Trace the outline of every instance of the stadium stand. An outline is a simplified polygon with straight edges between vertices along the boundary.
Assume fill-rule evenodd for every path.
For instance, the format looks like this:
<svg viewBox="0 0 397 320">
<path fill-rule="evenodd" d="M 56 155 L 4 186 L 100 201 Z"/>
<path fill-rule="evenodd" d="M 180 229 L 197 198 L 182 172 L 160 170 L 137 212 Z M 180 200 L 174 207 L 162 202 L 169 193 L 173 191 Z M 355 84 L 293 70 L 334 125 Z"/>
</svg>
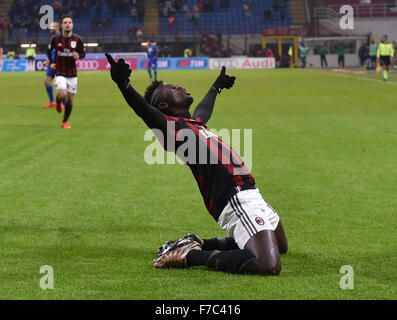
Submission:
<svg viewBox="0 0 397 320">
<path fill-rule="evenodd" d="M 59 20 L 62 14 L 69 13 L 74 17 L 77 32 L 87 34 L 93 34 L 98 33 L 102 34 L 123 32 L 127 32 L 133 28 L 137 29 L 143 27 L 144 11 L 144 0 L 56 0 L 52 3 L 55 13 L 55 20 Z M 39 28 L 39 19 L 37 15 L 32 15 L 32 12 L 39 12 L 40 6 L 49 3 L 45 0 L 13 0 L 8 16 L 8 31 L 11 36 L 15 31 L 23 34 L 36 33 L 47 33 Z"/>
<path fill-rule="evenodd" d="M 284 0 L 222 0 L 218 1 L 210 0 L 194 0 L 178 1 L 178 3 L 182 2 L 182 5 L 172 6 L 175 1 L 163 0 L 158 0 L 160 13 L 159 26 L 159 34 L 185 34 L 183 35 L 207 33 L 214 34 L 219 32 L 224 35 L 231 34 L 245 34 L 262 33 L 264 28 L 270 28 L 285 27 L 290 25 L 291 20 L 288 1 Z M 170 17 L 176 18 L 173 22 L 169 21 Z"/>
<path fill-rule="evenodd" d="M 390 17 L 397 16 L 397 2 L 394 0 L 372 0 L 368 1 L 358 0 L 349 0 L 346 4 L 346 0 L 324 0 L 326 6 L 327 6 L 335 11 L 339 12 L 339 8 L 343 5 L 348 4 L 352 6 L 354 11 L 355 17 L 360 18 L 385 17 Z"/>
<path fill-rule="evenodd" d="M 219 32 L 223 34 L 245 34 L 262 33 L 264 28 L 270 28 L 285 27 L 291 24 L 290 6 L 287 0 L 53 0 L 51 4 L 54 8 L 56 21 L 65 13 L 69 13 L 73 15 L 77 33 L 93 35 L 100 34 L 135 33 L 137 29 L 144 28 L 147 34 L 164 34 L 198 35 L 203 32 L 214 34 Z M 31 13 L 38 12 L 41 5 L 48 4 L 47 0 L 4 0 L 0 9 L 10 7 L 7 17 L 0 21 L 0 27 L 8 32 L 9 38 L 17 33 L 27 36 L 34 34 L 42 35 L 47 33 L 39 28 L 39 16 Z M 145 11 L 145 3 L 148 8 Z M 145 13 L 148 14 L 145 21 Z M 156 10 L 151 10 L 154 6 Z M 8 25 L 3 27 L 3 23 Z"/>
</svg>

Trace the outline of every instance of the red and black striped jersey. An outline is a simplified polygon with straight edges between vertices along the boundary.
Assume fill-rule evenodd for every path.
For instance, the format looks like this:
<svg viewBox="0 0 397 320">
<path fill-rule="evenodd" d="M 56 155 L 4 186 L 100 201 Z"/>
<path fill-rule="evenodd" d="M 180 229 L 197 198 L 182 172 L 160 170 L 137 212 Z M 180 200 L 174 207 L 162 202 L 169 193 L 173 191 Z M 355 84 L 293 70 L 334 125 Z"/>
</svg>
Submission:
<svg viewBox="0 0 397 320">
<path fill-rule="evenodd" d="M 166 133 L 166 138 L 172 135 L 171 141 L 175 140 L 175 144 L 170 148 L 168 144 L 163 144 L 168 151 L 174 151 L 180 159 L 182 159 L 191 170 L 195 178 L 207 209 L 212 216 L 217 220 L 223 209 L 232 196 L 238 191 L 255 187 L 255 182 L 253 177 L 249 171 L 245 166 L 243 160 L 238 153 L 216 135 L 207 129 L 207 128 L 200 118 L 191 118 L 187 114 L 183 116 L 169 116 L 165 115 L 169 129 Z M 175 131 L 172 130 L 173 126 L 172 122 L 175 122 Z"/>
<path fill-rule="evenodd" d="M 164 114 L 158 109 L 152 106 L 129 85 L 128 89 L 120 87 L 125 99 L 132 108 L 154 132 L 160 142 L 167 151 L 174 152 L 182 159 L 191 170 L 196 180 L 207 209 L 216 221 L 229 200 L 237 191 L 255 188 L 255 180 L 236 151 L 207 129 L 205 123 L 211 115 L 217 92 L 211 89 L 197 107 L 192 118 L 188 112 L 174 116 Z"/>
<path fill-rule="evenodd" d="M 55 50 L 55 60 L 56 68 L 55 72 L 57 76 L 72 77 L 76 77 L 77 73 L 76 62 L 73 56 L 73 51 L 76 51 L 79 55 L 80 60 L 85 57 L 85 51 L 84 44 L 81 37 L 77 34 L 73 34 L 69 37 L 65 37 L 61 34 L 57 34 L 52 37 L 49 44 L 47 54 L 50 61 L 52 61 L 51 52 L 53 50 Z"/>
</svg>

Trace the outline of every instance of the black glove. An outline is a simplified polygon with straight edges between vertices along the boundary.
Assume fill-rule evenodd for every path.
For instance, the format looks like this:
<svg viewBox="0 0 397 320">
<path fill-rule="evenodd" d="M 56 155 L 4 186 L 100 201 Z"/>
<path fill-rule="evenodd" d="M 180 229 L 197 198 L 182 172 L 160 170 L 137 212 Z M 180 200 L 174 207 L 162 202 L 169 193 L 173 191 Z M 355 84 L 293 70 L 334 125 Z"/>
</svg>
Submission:
<svg viewBox="0 0 397 320">
<path fill-rule="evenodd" d="M 217 91 L 219 93 L 220 93 L 222 89 L 227 88 L 225 89 L 230 89 L 234 84 L 234 82 L 236 78 L 233 76 L 231 77 L 225 74 L 226 69 L 225 66 L 222 66 L 222 69 L 220 74 L 214 83 L 213 86 Z"/>
<path fill-rule="evenodd" d="M 105 53 L 105 55 L 111 67 L 110 72 L 112 80 L 118 85 L 121 86 L 126 87 L 129 82 L 129 79 L 131 72 L 130 66 L 126 63 L 125 63 L 124 59 L 119 59 L 117 63 L 116 63 L 110 55 L 111 54 Z"/>
</svg>

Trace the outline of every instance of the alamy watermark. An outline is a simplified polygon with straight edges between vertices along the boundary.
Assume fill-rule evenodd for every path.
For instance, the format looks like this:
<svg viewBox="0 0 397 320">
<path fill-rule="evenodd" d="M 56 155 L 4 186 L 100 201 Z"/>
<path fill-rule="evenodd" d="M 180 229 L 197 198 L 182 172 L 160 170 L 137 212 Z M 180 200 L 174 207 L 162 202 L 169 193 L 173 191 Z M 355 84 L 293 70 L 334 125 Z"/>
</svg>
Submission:
<svg viewBox="0 0 397 320">
<path fill-rule="evenodd" d="M 217 130 L 213 129 L 209 130 L 203 127 L 199 128 L 197 134 L 191 129 L 187 128 L 176 131 L 175 122 L 167 121 L 167 137 L 165 137 L 162 131 L 158 129 L 147 130 L 144 136 L 144 141 L 154 141 L 146 147 L 144 154 L 144 159 L 147 164 L 173 164 L 177 163 L 194 165 L 199 164 L 216 164 L 220 163 L 230 168 L 233 168 L 233 175 L 243 175 L 252 170 L 252 129 L 243 129 L 244 159 L 240 156 L 242 144 L 241 137 L 242 133 L 240 129 L 225 129 Z M 176 133 L 175 137 L 172 133 Z"/>
<path fill-rule="evenodd" d="M 40 19 L 40 20 L 39 24 L 41 29 L 46 30 L 50 28 L 50 26 L 54 21 L 54 10 L 52 6 L 48 5 L 44 5 L 40 7 L 39 14 L 42 15 L 43 15 Z"/>
<path fill-rule="evenodd" d="M 352 266 L 350 265 L 344 265 L 340 268 L 339 272 L 340 274 L 344 274 L 343 275 L 340 280 L 339 284 L 340 288 L 344 290 L 348 289 L 353 290 L 354 288 L 354 270 Z"/>
<path fill-rule="evenodd" d="M 40 274 L 45 274 L 40 279 L 39 285 L 40 283 L 40 288 L 44 290 L 50 289 L 54 289 L 54 271 L 52 266 L 48 265 L 44 265 L 40 267 Z"/>
<path fill-rule="evenodd" d="M 354 29 L 354 11 L 352 6 L 350 5 L 344 5 L 340 7 L 339 13 L 344 15 L 340 18 L 339 23 L 339 25 L 342 30 L 350 30 Z"/>
</svg>

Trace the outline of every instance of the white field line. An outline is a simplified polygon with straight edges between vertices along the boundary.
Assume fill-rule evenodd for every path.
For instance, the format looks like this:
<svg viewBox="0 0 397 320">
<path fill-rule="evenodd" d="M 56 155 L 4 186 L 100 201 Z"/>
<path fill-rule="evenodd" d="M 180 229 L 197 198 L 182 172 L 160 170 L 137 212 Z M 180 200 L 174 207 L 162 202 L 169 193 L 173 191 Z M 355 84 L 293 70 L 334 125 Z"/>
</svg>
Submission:
<svg viewBox="0 0 397 320">
<path fill-rule="evenodd" d="M 348 78 L 352 79 L 368 81 L 391 85 L 397 85 L 397 82 L 393 82 L 380 80 L 376 79 L 360 77 L 351 76 L 347 74 L 334 73 L 327 71 L 321 71 L 321 72 L 313 70 L 306 69 L 307 71 L 318 74 L 335 76 L 338 77 Z"/>
</svg>

